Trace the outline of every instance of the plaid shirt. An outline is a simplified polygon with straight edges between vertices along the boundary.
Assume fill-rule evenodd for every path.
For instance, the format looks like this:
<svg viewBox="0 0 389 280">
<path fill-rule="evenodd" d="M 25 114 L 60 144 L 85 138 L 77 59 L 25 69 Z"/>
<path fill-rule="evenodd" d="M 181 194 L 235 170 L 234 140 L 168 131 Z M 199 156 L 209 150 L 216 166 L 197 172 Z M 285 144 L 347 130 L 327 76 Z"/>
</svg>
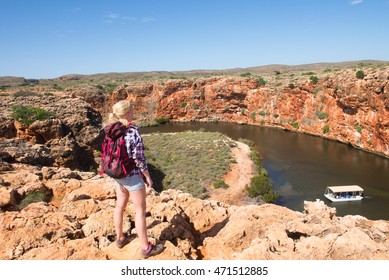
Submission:
<svg viewBox="0 0 389 280">
<path fill-rule="evenodd" d="M 130 172 L 129 176 L 131 176 L 139 174 L 144 171 L 148 169 L 146 158 L 144 152 L 144 148 L 143 141 L 136 126 L 131 126 L 131 129 L 130 129 L 126 132 L 125 139 L 127 150 L 129 157 L 134 159 L 135 161 L 136 167 Z"/>
</svg>

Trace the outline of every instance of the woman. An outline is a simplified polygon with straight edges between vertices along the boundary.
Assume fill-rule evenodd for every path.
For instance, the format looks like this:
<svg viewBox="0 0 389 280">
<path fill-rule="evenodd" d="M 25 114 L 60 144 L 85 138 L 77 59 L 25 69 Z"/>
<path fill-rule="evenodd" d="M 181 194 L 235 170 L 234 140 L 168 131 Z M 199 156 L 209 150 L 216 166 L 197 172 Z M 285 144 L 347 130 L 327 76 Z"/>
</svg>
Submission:
<svg viewBox="0 0 389 280">
<path fill-rule="evenodd" d="M 135 224 L 136 231 L 141 243 L 141 257 L 146 258 L 158 254 L 164 249 L 162 244 L 154 245 L 148 241 L 146 219 L 146 189 L 151 190 L 153 183 L 149 173 L 144 151 L 143 141 L 136 126 L 132 126 L 127 131 L 125 135 L 125 141 L 127 150 L 129 157 L 134 159 L 136 166 L 132 170 L 128 176 L 122 179 L 115 179 L 116 183 L 115 192 L 116 190 L 116 206 L 114 212 L 114 222 L 117 239 L 116 244 L 118 248 L 123 248 L 129 241 L 129 237 L 123 233 L 123 214 L 130 197 L 136 211 Z M 118 121 L 127 126 L 131 125 L 133 114 L 133 107 L 130 100 L 122 100 L 113 105 L 112 111 L 109 115 L 109 123 L 111 124 Z M 146 181 L 145 183 L 143 179 L 142 174 Z"/>
</svg>

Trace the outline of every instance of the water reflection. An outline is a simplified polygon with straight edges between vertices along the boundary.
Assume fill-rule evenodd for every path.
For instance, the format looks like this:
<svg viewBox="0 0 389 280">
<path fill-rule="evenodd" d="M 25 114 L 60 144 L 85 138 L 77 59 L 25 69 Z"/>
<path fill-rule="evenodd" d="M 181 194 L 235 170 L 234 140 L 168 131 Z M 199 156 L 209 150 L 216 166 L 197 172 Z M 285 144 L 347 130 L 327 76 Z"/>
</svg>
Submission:
<svg viewBox="0 0 389 280">
<path fill-rule="evenodd" d="M 158 132 L 174 132 L 203 129 L 207 131 L 218 131 L 234 139 L 244 138 L 254 141 L 256 150 L 261 154 L 263 167 L 267 170 L 269 175 L 275 183 L 274 189 L 281 194 L 277 204 L 299 211 L 303 210 L 304 200 L 313 201 L 319 198 L 332 207 L 336 207 L 338 216 L 350 215 L 361 215 L 371 219 L 382 219 L 389 220 L 389 160 L 385 158 L 353 148 L 349 145 L 313 136 L 286 131 L 275 128 L 266 128 L 255 126 L 224 123 L 172 123 L 164 126 L 141 129 L 142 133 Z M 364 187 L 367 198 L 359 202 L 334 203 L 327 200 L 323 195 L 326 186 L 335 185 L 351 185 L 354 184 Z"/>
</svg>

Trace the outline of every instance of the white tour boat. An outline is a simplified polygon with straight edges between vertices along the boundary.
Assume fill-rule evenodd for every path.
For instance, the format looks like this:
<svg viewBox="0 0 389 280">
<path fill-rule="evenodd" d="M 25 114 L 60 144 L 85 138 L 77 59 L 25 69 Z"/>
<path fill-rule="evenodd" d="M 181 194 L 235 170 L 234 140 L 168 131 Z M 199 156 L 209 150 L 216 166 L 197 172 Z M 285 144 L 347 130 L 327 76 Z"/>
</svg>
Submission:
<svg viewBox="0 0 389 280">
<path fill-rule="evenodd" d="M 364 189 L 359 186 L 355 185 L 347 185 L 343 186 L 328 186 L 325 191 L 324 196 L 333 202 L 355 201 L 358 201 L 363 199 L 363 193 Z"/>
</svg>

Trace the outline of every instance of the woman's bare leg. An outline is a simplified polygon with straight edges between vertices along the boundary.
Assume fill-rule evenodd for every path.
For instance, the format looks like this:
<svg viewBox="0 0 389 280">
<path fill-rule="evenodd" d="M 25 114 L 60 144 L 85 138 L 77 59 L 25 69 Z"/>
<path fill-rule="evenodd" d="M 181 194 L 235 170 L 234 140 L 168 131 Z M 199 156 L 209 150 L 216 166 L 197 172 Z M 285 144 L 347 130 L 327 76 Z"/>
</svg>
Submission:
<svg viewBox="0 0 389 280">
<path fill-rule="evenodd" d="M 147 230 L 146 219 L 146 192 L 145 187 L 140 190 L 134 192 L 130 192 L 130 197 L 133 204 L 135 208 L 136 213 L 135 222 L 136 231 L 141 243 L 141 247 L 143 248 L 147 248 L 148 244 Z"/>
<path fill-rule="evenodd" d="M 121 186 L 117 186 L 116 189 L 116 206 L 114 212 L 114 221 L 117 240 L 121 240 L 124 238 L 123 231 L 123 215 L 129 199 L 129 191 L 123 187 Z"/>
</svg>

